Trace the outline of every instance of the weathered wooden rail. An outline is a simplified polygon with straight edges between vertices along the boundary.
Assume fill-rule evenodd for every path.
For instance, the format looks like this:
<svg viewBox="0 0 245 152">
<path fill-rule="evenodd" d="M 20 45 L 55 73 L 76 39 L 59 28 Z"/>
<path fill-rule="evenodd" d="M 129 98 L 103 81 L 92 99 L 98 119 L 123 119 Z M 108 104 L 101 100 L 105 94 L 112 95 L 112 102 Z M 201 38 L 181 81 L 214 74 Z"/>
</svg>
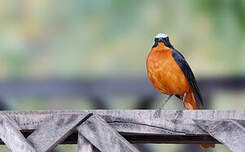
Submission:
<svg viewBox="0 0 245 152">
<path fill-rule="evenodd" d="M 233 111 L 201 110 L 193 111 L 183 110 L 185 111 L 167 110 L 162 110 L 160 117 L 154 117 L 154 110 L 84 110 L 80 111 L 31 111 L 27 112 L 23 111 L 0 111 L 0 138 L 12 152 L 43 152 L 52 150 L 59 144 L 65 143 L 74 144 L 78 144 L 78 151 L 81 152 L 98 150 L 104 152 L 115 152 L 119 151 L 130 152 L 135 152 L 139 151 L 129 143 L 171 143 L 176 144 L 183 143 L 187 144 L 214 143 L 222 143 L 235 152 L 240 152 L 245 151 L 245 110 Z"/>
</svg>

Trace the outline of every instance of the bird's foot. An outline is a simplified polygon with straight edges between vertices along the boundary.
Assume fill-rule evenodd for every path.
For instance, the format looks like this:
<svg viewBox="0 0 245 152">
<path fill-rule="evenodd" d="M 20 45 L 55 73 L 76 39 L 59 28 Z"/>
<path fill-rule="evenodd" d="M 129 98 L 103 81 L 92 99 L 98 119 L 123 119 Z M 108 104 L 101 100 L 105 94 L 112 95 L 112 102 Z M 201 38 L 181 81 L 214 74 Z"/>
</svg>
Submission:
<svg viewBox="0 0 245 152">
<path fill-rule="evenodd" d="M 164 108 L 159 108 L 155 110 L 154 114 L 153 114 L 155 118 L 160 118 L 161 112 L 161 110 Z"/>
</svg>

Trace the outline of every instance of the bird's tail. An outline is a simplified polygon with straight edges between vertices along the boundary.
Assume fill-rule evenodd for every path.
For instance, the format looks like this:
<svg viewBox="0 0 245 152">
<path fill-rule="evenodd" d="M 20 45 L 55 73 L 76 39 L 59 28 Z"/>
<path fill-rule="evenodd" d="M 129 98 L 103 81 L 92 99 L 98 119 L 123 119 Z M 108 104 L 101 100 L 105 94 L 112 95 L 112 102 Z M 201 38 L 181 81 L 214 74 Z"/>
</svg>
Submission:
<svg viewBox="0 0 245 152">
<path fill-rule="evenodd" d="M 188 94 L 187 92 L 186 98 L 184 103 L 184 107 L 189 110 L 198 110 L 198 109 L 195 99 L 194 94 L 191 90 Z M 200 144 L 200 147 L 203 149 L 211 148 L 215 148 L 215 144 Z M 181 96 L 181 97 L 183 101 L 183 96 Z"/>
</svg>

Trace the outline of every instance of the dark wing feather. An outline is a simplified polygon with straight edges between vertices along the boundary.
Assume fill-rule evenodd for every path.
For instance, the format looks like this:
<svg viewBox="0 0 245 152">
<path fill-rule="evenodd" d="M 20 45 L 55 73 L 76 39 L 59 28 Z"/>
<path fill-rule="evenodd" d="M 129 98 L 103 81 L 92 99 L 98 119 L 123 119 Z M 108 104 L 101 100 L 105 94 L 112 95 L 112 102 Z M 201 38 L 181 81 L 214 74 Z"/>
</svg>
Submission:
<svg viewBox="0 0 245 152">
<path fill-rule="evenodd" d="M 203 107 L 203 102 L 202 97 L 200 93 L 200 91 L 195 78 L 193 73 L 190 67 L 186 61 L 184 57 L 181 53 L 174 49 L 173 48 L 173 53 L 172 55 L 176 62 L 183 72 L 188 81 L 191 86 L 194 93 L 195 98 L 197 102 L 198 107 L 200 108 L 200 103 Z"/>
</svg>

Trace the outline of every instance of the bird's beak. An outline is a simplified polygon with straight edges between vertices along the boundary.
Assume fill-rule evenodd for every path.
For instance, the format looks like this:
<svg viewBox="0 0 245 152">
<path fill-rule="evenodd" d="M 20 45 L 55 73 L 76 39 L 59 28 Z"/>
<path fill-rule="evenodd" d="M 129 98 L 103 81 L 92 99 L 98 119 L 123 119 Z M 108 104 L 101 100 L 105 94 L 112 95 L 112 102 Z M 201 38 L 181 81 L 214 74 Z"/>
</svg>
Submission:
<svg viewBox="0 0 245 152">
<path fill-rule="evenodd" d="M 164 42 L 164 39 L 163 38 L 159 38 L 158 42 Z"/>
</svg>

